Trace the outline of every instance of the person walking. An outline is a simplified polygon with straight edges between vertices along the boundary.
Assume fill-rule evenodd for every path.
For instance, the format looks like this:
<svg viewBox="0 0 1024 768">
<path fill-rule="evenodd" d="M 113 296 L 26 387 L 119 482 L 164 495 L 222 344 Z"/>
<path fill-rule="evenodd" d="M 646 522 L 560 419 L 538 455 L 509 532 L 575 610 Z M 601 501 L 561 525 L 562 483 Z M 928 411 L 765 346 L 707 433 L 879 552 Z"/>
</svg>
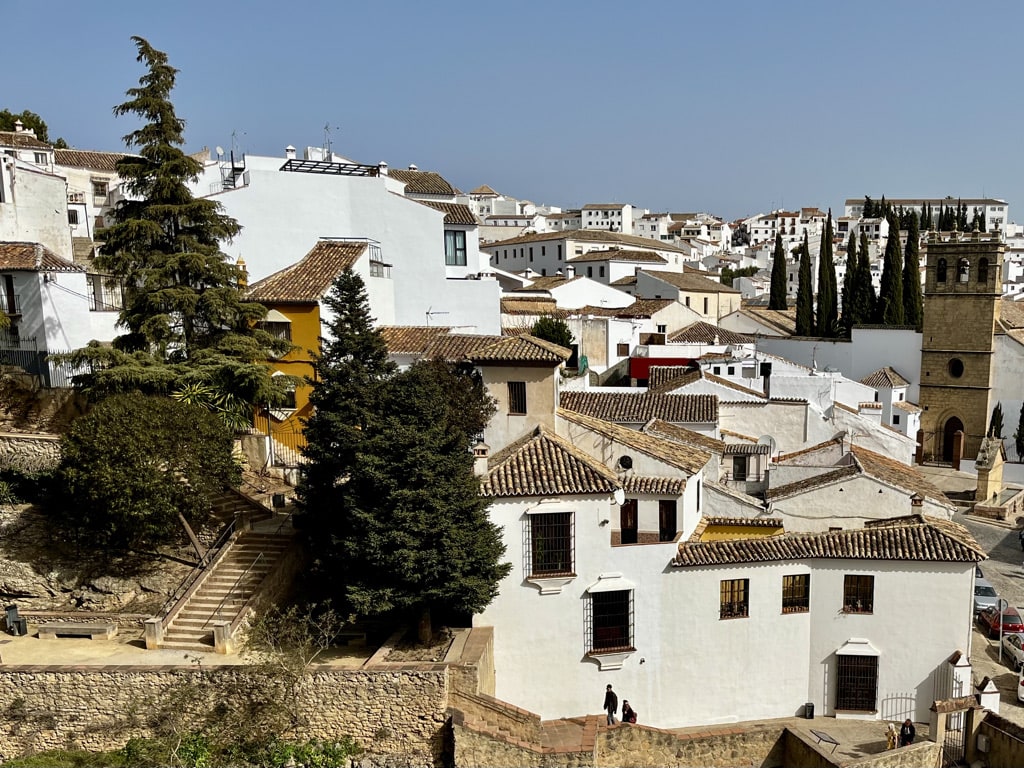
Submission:
<svg viewBox="0 0 1024 768">
<path fill-rule="evenodd" d="M 603 708 L 607 714 L 607 725 L 613 725 L 617 722 L 615 717 L 618 707 L 618 697 L 612 689 L 612 684 L 606 685 L 606 693 Z"/>
<path fill-rule="evenodd" d="M 899 740 L 899 746 L 902 747 L 912 744 L 916 735 L 916 730 L 911 720 L 907 718 L 900 729 Z"/>
<path fill-rule="evenodd" d="M 637 721 L 637 713 L 631 706 L 628 701 L 624 699 L 622 709 L 622 722 L 635 724 Z"/>
</svg>

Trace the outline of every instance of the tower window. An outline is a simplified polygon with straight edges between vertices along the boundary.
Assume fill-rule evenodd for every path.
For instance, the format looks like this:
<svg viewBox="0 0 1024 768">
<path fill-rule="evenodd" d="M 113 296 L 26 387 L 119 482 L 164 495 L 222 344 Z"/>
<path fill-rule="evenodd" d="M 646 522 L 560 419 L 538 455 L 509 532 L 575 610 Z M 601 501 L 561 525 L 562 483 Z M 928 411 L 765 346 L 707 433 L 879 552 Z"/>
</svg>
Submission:
<svg viewBox="0 0 1024 768">
<path fill-rule="evenodd" d="M 945 259 L 941 258 L 937 260 L 936 271 L 936 280 L 940 283 L 945 283 L 947 280 L 947 263 Z"/>
<path fill-rule="evenodd" d="M 948 373 L 954 378 L 959 378 L 963 376 L 964 370 L 964 364 L 962 360 L 958 358 L 953 358 L 948 361 L 947 367 Z"/>
<path fill-rule="evenodd" d="M 978 264 L 978 282 L 983 283 L 987 282 L 988 262 L 988 258 L 980 258 Z"/>
<path fill-rule="evenodd" d="M 958 282 L 965 283 L 968 281 L 969 276 L 970 262 L 966 259 L 960 259 L 957 266 L 958 274 Z"/>
</svg>

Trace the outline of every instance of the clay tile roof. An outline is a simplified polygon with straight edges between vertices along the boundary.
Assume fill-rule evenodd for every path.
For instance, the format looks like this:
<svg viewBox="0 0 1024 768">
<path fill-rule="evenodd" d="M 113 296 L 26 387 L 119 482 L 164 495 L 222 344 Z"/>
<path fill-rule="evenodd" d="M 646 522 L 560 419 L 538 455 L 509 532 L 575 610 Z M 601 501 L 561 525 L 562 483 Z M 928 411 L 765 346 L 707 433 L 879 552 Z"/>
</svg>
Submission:
<svg viewBox="0 0 1024 768">
<path fill-rule="evenodd" d="M 859 467 L 850 465 L 842 467 L 806 478 L 769 489 L 764 493 L 767 500 L 775 500 L 798 494 L 861 474 Z"/>
<path fill-rule="evenodd" d="M 637 298 L 632 304 L 624 308 L 615 310 L 614 316 L 618 318 L 648 318 L 669 306 L 678 303 L 673 299 L 653 299 Z"/>
<path fill-rule="evenodd" d="M 1011 299 L 1004 298 L 1000 305 L 1000 322 L 1006 329 L 1019 328 L 1024 328 L 1024 301 L 1018 302 Z"/>
<path fill-rule="evenodd" d="M 869 527 L 858 529 L 810 533 L 791 533 L 778 536 L 708 542 L 681 542 L 671 565 L 681 567 L 813 559 L 842 559 L 976 563 L 986 559 L 986 554 L 966 530 L 959 524 L 928 519 L 926 523 L 906 523 L 898 525 Z"/>
<path fill-rule="evenodd" d="M 128 156 L 124 153 L 112 152 L 89 151 L 72 149 L 55 149 L 55 163 L 60 166 L 75 167 L 111 172 L 115 172 L 117 163 L 122 158 Z"/>
<path fill-rule="evenodd" d="M 563 275 L 552 275 L 550 276 L 538 276 L 532 279 L 530 285 L 520 288 L 516 288 L 513 292 L 523 292 L 546 291 L 579 279 L 583 276 L 578 275 L 569 279 Z"/>
<path fill-rule="evenodd" d="M 637 281 L 636 275 L 631 275 L 623 277 L 611 282 L 610 285 L 615 286 L 622 286 L 635 285 Z"/>
<path fill-rule="evenodd" d="M 784 464 L 790 459 L 799 456 L 805 455 L 823 450 L 824 449 L 833 448 L 838 444 L 841 448 L 846 433 L 844 432 L 838 436 L 829 439 L 817 444 L 795 451 L 782 454 L 774 460 L 778 463 Z"/>
<path fill-rule="evenodd" d="M 921 407 L 908 401 L 898 401 L 893 403 L 893 407 L 909 413 L 918 413 L 922 411 Z"/>
<path fill-rule="evenodd" d="M 36 148 L 43 149 L 52 149 L 51 145 L 25 132 L 5 131 L 0 131 L 0 146 L 32 149 Z"/>
<path fill-rule="evenodd" d="M 718 397 L 710 394 L 660 394 L 648 392 L 633 393 L 588 391 L 563 391 L 560 395 L 560 406 L 565 409 L 602 419 L 617 422 L 646 423 L 654 417 L 677 423 L 718 423 Z"/>
<path fill-rule="evenodd" d="M 497 196 L 498 194 L 495 190 L 488 185 L 484 184 L 470 191 L 469 195 L 490 195 Z"/>
<path fill-rule="evenodd" d="M 631 476 L 626 478 L 623 484 L 623 490 L 628 494 L 675 495 L 683 494 L 687 481 L 681 477 L 669 478 L 665 477 Z"/>
<path fill-rule="evenodd" d="M 795 309 L 779 310 L 771 310 L 766 308 L 750 306 L 744 306 L 739 309 L 740 313 L 781 333 L 789 335 L 795 334 L 796 320 L 796 314 Z"/>
<path fill-rule="evenodd" d="M 681 273 L 651 270 L 644 270 L 646 274 L 659 279 L 672 285 L 681 290 L 690 292 L 717 293 L 739 293 L 739 291 L 710 278 L 710 274 L 692 270 L 685 270 Z"/>
<path fill-rule="evenodd" d="M 709 381 L 744 394 L 752 395 L 764 400 L 768 399 L 763 393 L 753 389 L 745 387 L 730 380 L 702 370 L 702 374 L 703 378 Z M 771 398 L 778 401 L 781 398 Z"/>
<path fill-rule="evenodd" d="M 603 230 L 578 229 L 555 232 L 544 232 L 524 234 L 504 240 L 488 243 L 486 248 L 492 248 L 531 243 L 532 242 L 559 240 L 571 240 L 587 242 L 614 243 L 631 246 L 644 250 L 655 250 L 662 252 L 687 253 L 684 249 L 666 242 L 654 241 L 648 238 Z"/>
<path fill-rule="evenodd" d="M 502 314 L 543 315 L 557 316 L 564 315 L 564 311 L 558 309 L 556 299 L 544 297 L 531 297 L 529 298 L 501 298 L 500 304 Z"/>
<path fill-rule="evenodd" d="M 891 367 L 886 366 L 875 371 L 861 379 L 860 383 L 875 388 L 886 388 L 891 389 L 895 387 L 902 387 L 909 386 L 910 382 Z"/>
<path fill-rule="evenodd" d="M 423 354 L 436 339 L 449 333 L 449 328 L 445 327 L 411 326 L 381 326 L 379 331 L 390 353 L 395 354 Z"/>
<path fill-rule="evenodd" d="M 488 462 L 488 471 L 481 484 L 481 495 L 488 497 L 534 496 L 550 496 L 572 494 L 610 494 L 620 485 L 615 473 L 565 440 L 541 426 L 531 433 L 492 456 Z"/>
<path fill-rule="evenodd" d="M 388 170 L 388 176 L 406 184 L 405 192 L 415 194 L 427 194 L 451 196 L 456 194 L 455 188 L 441 176 L 435 172 L 404 170 Z"/>
<path fill-rule="evenodd" d="M 499 337 L 499 340 L 475 350 L 468 356 L 475 362 L 555 363 L 561 364 L 570 358 L 572 351 L 555 343 L 526 334 L 509 337 Z"/>
<path fill-rule="evenodd" d="M 12 270 L 56 272 L 84 272 L 83 268 L 59 256 L 41 244 L 32 242 L 0 242 L 0 269 Z"/>
<path fill-rule="evenodd" d="M 711 454 L 702 450 L 644 433 L 607 421 L 559 408 L 557 412 L 558 416 L 564 419 L 661 461 L 693 474 L 704 468 L 711 459 Z"/>
<path fill-rule="evenodd" d="M 755 341 L 754 337 L 734 332 L 711 324 L 704 321 L 697 321 L 675 332 L 668 337 L 668 342 L 712 344 L 751 344 Z"/>
<path fill-rule="evenodd" d="M 672 423 L 659 419 L 652 419 L 641 429 L 644 433 L 670 440 L 695 447 L 712 454 L 722 454 L 727 446 L 725 442 Z"/>
<path fill-rule="evenodd" d="M 653 390 L 674 389 L 692 383 L 701 379 L 701 371 L 690 366 L 676 365 L 672 366 L 652 365 L 649 370 L 648 377 L 648 389 Z"/>
<path fill-rule="evenodd" d="M 568 261 L 574 263 L 579 262 L 622 261 L 667 264 L 668 260 L 653 251 L 621 249 L 612 249 L 600 251 L 591 251 L 587 253 L 569 258 Z"/>
<path fill-rule="evenodd" d="M 447 334 L 436 336 L 427 346 L 423 352 L 424 358 L 452 362 L 458 362 L 466 360 L 478 350 L 500 341 L 506 337 L 494 335 L 482 335 L 445 333 Z"/>
<path fill-rule="evenodd" d="M 941 490 L 935 486 L 915 467 L 906 465 L 896 460 L 857 445 L 852 445 L 851 452 L 866 474 L 889 484 L 909 490 L 929 499 L 945 505 L 952 504 Z"/>
<path fill-rule="evenodd" d="M 445 213 L 444 224 L 468 225 L 478 225 L 480 222 L 472 211 L 467 205 L 448 202 L 432 201 L 423 200 L 417 202 Z"/>
<path fill-rule="evenodd" d="M 253 284 L 246 295 L 256 301 L 271 303 L 315 303 L 326 295 L 335 279 L 346 269 L 352 267 L 367 248 L 367 242 L 349 241 L 319 240 L 301 260 Z"/>
<path fill-rule="evenodd" d="M 766 455 L 770 454 L 770 446 L 766 444 L 733 443 L 726 446 L 724 455 Z"/>
</svg>

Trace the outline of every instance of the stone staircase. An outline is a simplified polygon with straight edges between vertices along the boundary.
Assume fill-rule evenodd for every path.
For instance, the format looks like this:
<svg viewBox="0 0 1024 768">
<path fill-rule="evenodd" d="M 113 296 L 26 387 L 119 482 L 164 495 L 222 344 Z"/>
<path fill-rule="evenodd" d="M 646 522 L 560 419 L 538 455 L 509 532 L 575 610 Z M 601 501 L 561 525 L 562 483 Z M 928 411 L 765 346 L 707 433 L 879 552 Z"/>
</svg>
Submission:
<svg viewBox="0 0 1024 768">
<path fill-rule="evenodd" d="M 256 591 L 263 580 L 276 566 L 293 539 L 292 530 L 280 533 L 265 533 L 250 531 L 240 534 L 164 631 L 161 648 L 209 652 L 214 649 L 213 626 L 218 621 L 233 621 Z"/>
<path fill-rule="evenodd" d="M 236 489 L 225 489 L 222 493 L 212 499 L 212 513 L 214 518 L 223 524 L 229 522 L 239 516 L 248 514 L 254 522 L 270 518 L 273 514 L 272 510 L 259 501 Z"/>
</svg>

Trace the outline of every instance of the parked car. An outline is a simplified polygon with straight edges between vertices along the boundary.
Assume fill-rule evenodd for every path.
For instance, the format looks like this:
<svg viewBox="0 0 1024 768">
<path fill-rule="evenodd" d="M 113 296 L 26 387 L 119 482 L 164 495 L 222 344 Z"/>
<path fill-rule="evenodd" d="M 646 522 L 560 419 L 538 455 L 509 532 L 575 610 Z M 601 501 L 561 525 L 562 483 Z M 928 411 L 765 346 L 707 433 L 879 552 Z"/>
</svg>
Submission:
<svg viewBox="0 0 1024 768">
<path fill-rule="evenodd" d="M 1024 667 L 1019 672 L 1019 680 L 1017 690 L 1017 698 L 1019 702 L 1024 702 Z"/>
<path fill-rule="evenodd" d="M 977 622 L 982 631 L 990 638 L 995 639 L 999 637 L 1000 631 L 1000 612 L 996 606 L 990 606 L 977 613 Z M 1015 633 L 1024 634 L 1024 620 L 1016 608 L 1007 606 L 1002 613 L 1002 630 L 1003 634 Z"/>
<path fill-rule="evenodd" d="M 1002 644 L 1004 658 L 1013 669 L 1018 670 L 1024 668 L 1024 635 L 1018 634 L 1004 634 Z"/>
<path fill-rule="evenodd" d="M 974 581 L 974 599 L 973 608 L 975 615 L 984 608 L 997 605 L 998 596 L 992 584 L 983 578 L 976 578 Z"/>
</svg>

